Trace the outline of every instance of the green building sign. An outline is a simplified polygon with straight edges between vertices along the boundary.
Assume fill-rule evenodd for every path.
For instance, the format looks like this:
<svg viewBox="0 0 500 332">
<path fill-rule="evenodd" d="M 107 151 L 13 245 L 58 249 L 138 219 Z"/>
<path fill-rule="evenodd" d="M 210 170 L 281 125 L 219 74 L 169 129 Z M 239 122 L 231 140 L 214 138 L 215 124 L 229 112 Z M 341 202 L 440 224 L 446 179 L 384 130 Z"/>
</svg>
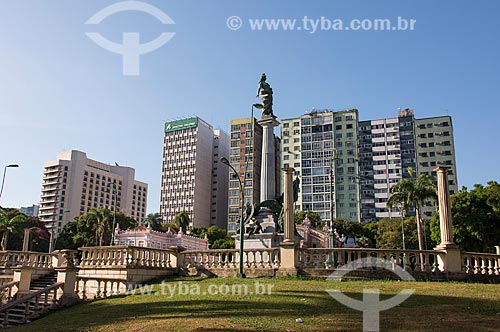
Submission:
<svg viewBox="0 0 500 332">
<path fill-rule="evenodd" d="M 165 131 L 166 133 L 170 132 L 175 131 L 186 129 L 194 128 L 198 126 L 198 118 L 188 118 L 190 119 L 186 119 L 175 121 L 169 122 L 165 124 Z"/>
</svg>

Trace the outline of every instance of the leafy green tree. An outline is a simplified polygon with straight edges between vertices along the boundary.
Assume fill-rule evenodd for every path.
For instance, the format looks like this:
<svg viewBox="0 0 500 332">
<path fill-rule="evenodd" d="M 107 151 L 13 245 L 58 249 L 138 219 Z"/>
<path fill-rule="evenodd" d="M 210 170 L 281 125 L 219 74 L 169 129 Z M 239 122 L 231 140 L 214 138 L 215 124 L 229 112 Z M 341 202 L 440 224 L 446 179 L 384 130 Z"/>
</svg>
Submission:
<svg viewBox="0 0 500 332">
<path fill-rule="evenodd" d="M 80 247 L 93 246 L 100 243 L 101 233 L 102 235 L 102 245 L 110 245 L 113 229 L 113 212 L 109 211 L 105 214 L 109 214 L 103 226 L 99 226 L 93 221 L 92 217 L 89 217 L 90 209 L 89 213 L 83 214 L 77 217 L 72 221 L 65 225 L 57 238 L 56 249 L 71 249 L 75 250 Z M 133 218 L 126 216 L 121 212 L 117 212 L 116 217 L 116 222 L 121 230 L 126 230 L 137 226 L 136 222 Z M 96 229 L 100 227 L 101 230 Z"/>
<path fill-rule="evenodd" d="M 178 213 L 174 216 L 174 222 L 180 230 L 181 228 L 184 234 L 185 232 L 186 234 L 187 227 L 189 227 L 190 221 L 189 213 L 187 211 L 183 211 Z"/>
<path fill-rule="evenodd" d="M 211 249 L 234 249 L 235 247 L 235 241 L 234 239 L 230 237 L 226 237 L 226 238 L 217 240 L 213 243 L 210 246 Z"/>
<path fill-rule="evenodd" d="M 391 249 L 402 249 L 402 230 L 403 232 L 402 221 L 400 218 L 394 218 L 390 219 L 383 219 L 378 224 L 378 229 L 376 237 L 376 248 Z M 405 237 L 405 249 L 418 249 L 418 233 L 415 224 L 415 217 L 411 217 L 403 220 Z"/>
<path fill-rule="evenodd" d="M 313 228 L 317 228 L 321 227 L 322 221 L 320 216 L 317 212 L 309 211 L 299 211 L 295 212 L 294 217 L 295 223 L 300 224 L 302 224 L 306 217 L 307 216 L 310 221 Z"/>
<path fill-rule="evenodd" d="M 235 242 L 233 238 L 228 235 L 226 230 L 221 229 L 216 226 L 209 226 L 211 227 L 194 228 L 190 231 L 190 235 L 195 237 L 202 238 L 206 236 L 209 242 L 209 248 L 214 249 L 234 249 Z"/>
<path fill-rule="evenodd" d="M 334 220 L 334 227 L 339 235 L 346 235 L 351 233 L 353 234 L 358 238 L 362 236 L 364 236 L 365 232 L 363 228 L 363 225 L 358 222 L 353 221 L 345 219 L 338 218 Z"/>
<path fill-rule="evenodd" d="M 158 230 L 163 232 L 167 232 L 169 228 L 170 228 L 176 232 L 179 232 L 179 227 L 174 223 L 161 223 L 159 228 Z"/>
<path fill-rule="evenodd" d="M 378 222 L 370 222 L 362 225 L 363 231 L 363 236 L 361 237 L 360 238 L 358 242 L 360 247 L 369 248 L 375 248 L 376 246 L 376 236 L 378 232 L 378 226 L 379 226 Z"/>
<path fill-rule="evenodd" d="M 434 178 L 426 174 L 422 174 L 415 180 L 413 180 L 414 173 L 412 168 L 410 166 L 407 170 L 411 179 L 402 179 L 390 189 L 390 197 L 387 203 L 387 208 L 391 211 L 395 208 L 399 207 L 405 217 L 413 206 L 415 210 L 417 229 L 419 250 L 424 250 L 424 242 L 422 228 L 422 220 L 420 212 L 421 208 L 426 201 L 437 199 L 437 191 Z"/>
<path fill-rule="evenodd" d="M 466 251 L 479 252 L 494 252 L 494 246 L 500 244 L 500 211 L 499 207 L 500 197 L 500 185 L 494 181 L 490 181 L 486 187 L 476 184 L 473 189 L 469 191 L 464 187 L 457 193 L 451 197 L 451 207 L 452 213 L 454 241 Z M 440 239 L 439 214 L 436 212 L 431 220 L 431 235 L 432 239 L 439 243 Z"/>
<path fill-rule="evenodd" d="M 0 233 L 2 233 L 1 247 L 4 252 L 7 248 L 8 238 L 10 234 L 14 232 L 19 228 L 20 224 L 26 220 L 26 215 L 19 213 L 17 214 L 2 208 L 0 208 Z"/>
</svg>

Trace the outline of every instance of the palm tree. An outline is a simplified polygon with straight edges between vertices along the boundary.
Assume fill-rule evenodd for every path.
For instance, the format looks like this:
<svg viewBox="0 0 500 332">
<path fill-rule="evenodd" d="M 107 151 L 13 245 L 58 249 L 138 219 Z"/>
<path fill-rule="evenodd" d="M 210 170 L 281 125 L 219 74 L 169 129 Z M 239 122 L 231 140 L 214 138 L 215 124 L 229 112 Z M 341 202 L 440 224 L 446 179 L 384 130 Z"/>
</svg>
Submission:
<svg viewBox="0 0 500 332">
<path fill-rule="evenodd" d="M 108 226 L 111 215 L 111 211 L 103 207 L 99 207 L 91 209 L 87 213 L 87 223 L 94 223 L 95 230 L 96 234 L 96 245 L 102 246 L 104 241 L 104 237 L 108 230 Z"/>
<path fill-rule="evenodd" d="M 7 211 L 1 208 L 0 209 L 0 233 L 3 233 L 2 237 L 1 244 L 2 251 L 6 251 L 8 239 L 9 234 L 13 232 L 18 225 L 26 220 L 26 216 L 23 214 L 18 214 L 12 218 Z"/>
<path fill-rule="evenodd" d="M 160 213 L 156 212 L 157 213 L 151 213 L 146 216 L 146 223 L 156 230 L 161 229 L 163 221 L 161 217 Z"/>
<path fill-rule="evenodd" d="M 177 226 L 178 228 L 182 229 L 182 233 L 186 233 L 186 230 L 190 223 L 190 219 L 189 214 L 187 211 L 183 211 L 178 213 L 174 216 L 174 222 Z"/>
<path fill-rule="evenodd" d="M 418 243 L 419 241 L 419 250 L 424 250 L 422 227 L 422 221 L 420 211 L 423 204 L 427 201 L 432 200 L 437 201 L 437 190 L 434 178 L 425 174 L 421 174 L 414 182 L 413 178 L 414 172 L 412 168 L 408 167 L 408 172 L 410 176 L 410 179 L 402 179 L 390 189 L 390 197 L 387 202 L 387 206 L 390 211 L 395 207 L 400 207 L 403 214 L 407 214 L 411 207 L 414 207 L 416 216 Z"/>
</svg>

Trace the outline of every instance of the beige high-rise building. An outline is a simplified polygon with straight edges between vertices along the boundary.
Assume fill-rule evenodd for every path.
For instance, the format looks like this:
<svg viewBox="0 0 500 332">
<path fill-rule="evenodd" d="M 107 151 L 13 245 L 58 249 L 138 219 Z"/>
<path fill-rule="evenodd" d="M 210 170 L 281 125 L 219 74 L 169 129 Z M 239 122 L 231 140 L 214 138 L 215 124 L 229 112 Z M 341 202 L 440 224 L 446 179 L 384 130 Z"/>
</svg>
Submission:
<svg viewBox="0 0 500 332">
<path fill-rule="evenodd" d="M 227 225 L 227 191 L 228 175 L 226 166 L 220 165 L 219 158 L 229 154 L 229 138 L 227 134 L 219 130 L 214 130 L 213 127 L 198 117 L 165 123 L 160 211 L 162 219 L 166 222 L 173 222 L 174 216 L 178 213 L 184 211 L 188 212 L 191 222 L 190 227 L 208 227 L 214 225 L 224 229 Z"/>
<path fill-rule="evenodd" d="M 250 118 L 235 119 L 231 120 L 231 145 L 229 159 L 232 165 L 238 173 L 243 184 L 244 190 L 245 205 L 249 203 L 251 204 L 258 203 L 260 199 L 261 152 L 262 146 L 263 129 L 258 123 L 256 118 Z M 242 210 L 241 207 L 241 196 L 238 177 L 234 175 L 234 173 L 227 169 L 228 175 L 230 172 L 229 181 L 228 227 L 228 231 L 231 235 L 236 233 L 238 224 L 241 219 Z"/>
<path fill-rule="evenodd" d="M 144 221 L 146 214 L 148 184 L 135 180 L 135 170 L 129 167 L 113 166 L 87 158 L 86 153 L 80 151 L 72 150 L 59 153 L 56 160 L 45 163 L 39 214 L 40 220 L 52 226 L 59 233 L 64 225 L 78 216 L 93 208 L 106 207 L 112 211 L 117 210 L 133 218 L 137 221 Z M 115 193 L 116 195 L 116 208 L 115 205 Z"/>
</svg>

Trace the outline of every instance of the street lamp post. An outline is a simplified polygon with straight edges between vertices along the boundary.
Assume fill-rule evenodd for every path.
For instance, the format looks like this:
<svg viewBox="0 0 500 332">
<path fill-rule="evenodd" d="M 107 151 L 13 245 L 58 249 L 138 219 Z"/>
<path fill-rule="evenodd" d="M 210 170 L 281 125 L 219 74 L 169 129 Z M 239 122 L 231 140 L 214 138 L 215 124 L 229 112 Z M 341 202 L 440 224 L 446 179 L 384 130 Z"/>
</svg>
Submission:
<svg viewBox="0 0 500 332">
<path fill-rule="evenodd" d="M 115 244 L 115 234 L 116 220 L 117 202 L 117 196 L 116 183 L 113 182 L 113 183 L 108 184 L 108 189 L 110 184 L 113 186 L 114 204 L 113 222 L 112 227 L 112 233 L 111 246 L 114 246 Z"/>
<path fill-rule="evenodd" d="M 242 212 L 240 223 L 240 242 L 239 257 L 240 255 L 239 263 L 238 278 L 246 278 L 243 270 L 244 240 L 244 191 L 243 184 L 241 180 L 240 176 L 233 166 L 232 166 L 227 158 L 223 157 L 219 159 L 223 164 L 227 165 L 238 179 L 241 197 L 241 214 Z"/>
<path fill-rule="evenodd" d="M 330 162 L 330 229 L 334 230 L 334 224 L 333 220 L 337 218 L 336 199 L 336 194 L 335 173 L 334 169 L 335 165 L 335 161 L 339 158 L 337 158 L 337 149 L 333 147 L 333 154 L 332 158 Z"/>
<path fill-rule="evenodd" d="M 16 168 L 20 166 L 17 164 L 9 164 L 4 167 L 4 169 L 2 181 L 0 192 L 0 198 L 3 192 L 4 185 L 5 179 L 7 168 Z"/>
</svg>

